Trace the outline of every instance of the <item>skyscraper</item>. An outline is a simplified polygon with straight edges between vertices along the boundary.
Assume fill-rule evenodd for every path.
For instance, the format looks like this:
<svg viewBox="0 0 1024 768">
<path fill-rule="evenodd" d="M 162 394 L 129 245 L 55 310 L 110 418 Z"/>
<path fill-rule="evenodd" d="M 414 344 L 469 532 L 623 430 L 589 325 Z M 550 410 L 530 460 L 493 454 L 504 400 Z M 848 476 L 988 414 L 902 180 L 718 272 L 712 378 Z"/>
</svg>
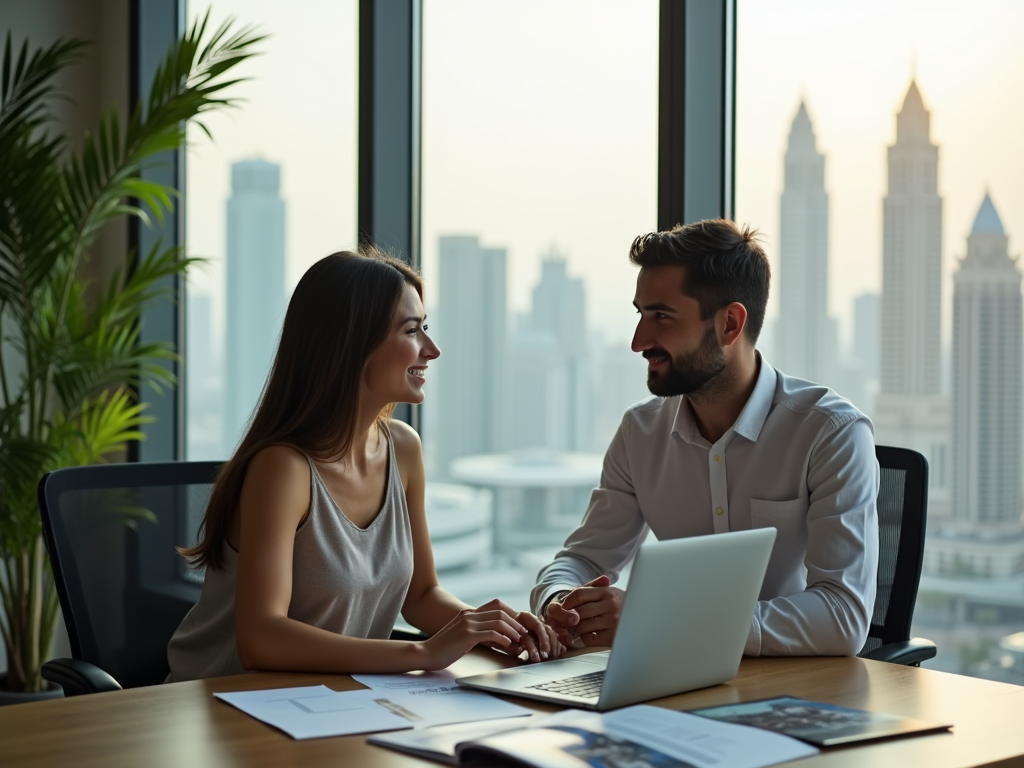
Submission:
<svg viewBox="0 0 1024 768">
<path fill-rule="evenodd" d="M 501 449 L 498 440 L 506 354 L 506 250 L 497 248 L 482 248 L 476 236 L 445 236 L 439 240 L 439 297 L 434 333 L 443 355 L 435 364 L 437 385 L 433 390 L 436 405 L 436 451 L 435 474 L 438 479 L 447 478 L 451 461 L 461 456 L 491 452 Z"/>
<path fill-rule="evenodd" d="M 253 159 L 232 163 L 232 195 L 227 204 L 227 296 L 226 383 L 224 417 L 224 444 L 229 452 L 238 443 L 243 428 L 257 403 L 277 345 L 285 310 L 285 206 L 280 197 L 280 166 L 263 160 Z"/>
<path fill-rule="evenodd" d="M 954 277 L 953 315 L 954 479 L 954 518 L 980 527 L 1009 521 L 1018 526 L 1021 518 L 1021 410 L 1024 397 L 1022 355 L 1024 348 L 1024 319 L 1022 315 L 1021 274 L 1008 253 L 1008 241 L 991 198 L 986 194 L 967 240 L 967 253 Z"/>
<path fill-rule="evenodd" d="M 1022 493 L 1022 407 L 1024 403 L 1024 309 L 1021 290 L 1022 274 L 1008 252 L 1008 240 L 990 197 L 986 193 L 967 240 L 967 252 L 954 276 L 953 315 L 953 486 L 952 525 L 931 540 L 932 571 L 944 572 L 958 559 L 960 571 L 965 567 L 979 575 L 1004 576 L 1019 572 L 1024 564 L 1024 530 L 1021 525 Z"/>
<path fill-rule="evenodd" d="M 570 449 L 569 426 L 573 403 L 570 397 L 569 367 L 556 336 L 548 330 L 537 330 L 527 327 L 516 331 L 509 339 L 503 374 L 508 386 L 500 406 L 502 426 L 497 449 L 501 451 L 541 448 L 563 451 Z"/>
<path fill-rule="evenodd" d="M 542 260 L 542 277 L 534 288 L 532 296 L 531 328 L 535 331 L 548 333 L 554 337 L 564 370 L 564 392 L 559 397 L 564 403 L 556 413 L 561 415 L 560 431 L 565 433 L 560 445 L 549 445 L 570 450 L 584 450 L 589 448 L 592 416 L 590 381 L 587 368 L 589 362 L 585 307 L 585 291 L 583 279 L 568 277 L 566 260 L 554 249 Z"/>
<path fill-rule="evenodd" d="M 916 396 L 940 394 L 941 249 L 942 201 L 937 191 L 938 147 L 930 141 L 930 114 L 925 108 L 916 83 L 912 81 L 897 119 L 896 143 L 888 148 L 888 193 L 884 201 L 883 244 L 883 280 L 881 334 L 881 393 Z"/>
<path fill-rule="evenodd" d="M 950 513 L 951 474 L 949 456 L 951 402 L 943 392 L 941 377 L 941 254 L 942 200 L 937 191 L 938 147 L 930 141 L 930 117 L 915 81 L 911 83 L 896 121 L 896 142 L 888 148 L 888 189 L 883 208 L 883 277 L 880 332 L 881 361 L 879 394 L 875 411 L 876 443 L 912 448 L 924 454 L 929 462 L 929 515 L 942 518 Z"/>
<path fill-rule="evenodd" d="M 879 373 L 879 344 L 880 328 L 879 324 L 880 304 L 880 298 L 878 294 L 866 293 L 856 297 L 854 307 L 854 323 L 853 352 L 854 356 L 861 365 L 865 378 L 869 380 L 877 380 Z"/>
<path fill-rule="evenodd" d="M 223 360 L 214 345 L 212 309 L 211 296 L 188 290 L 187 295 L 187 341 L 184 361 L 188 408 L 187 439 L 187 460 L 224 460 L 228 456 L 223 437 Z"/>
<path fill-rule="evenodd" d="M 787 374 L 819 382 L 830 382 L 834 373 L 837 325 L 828 317 L 828 253 L 829 199 L 824 184 L 825 157 L 817 150 L 814 131 L 805 105 L 802 101 L 792 124 L 784 164 L 784 186 L 780 208 L 780 305 L 775 354 L 778 367 Z"/>
<path fill-rule="evenodd" d="M 584 357 L 586 341 L 585 302 L 585 291 L 583 279 L 568 277 L 566 259 L 554 249 L 543 258 L 541 279 L 533 289 L 532 298 L 531 324 L 534 329 L 551 331 L 565 352 L 574 357 Z"/>
</svg>

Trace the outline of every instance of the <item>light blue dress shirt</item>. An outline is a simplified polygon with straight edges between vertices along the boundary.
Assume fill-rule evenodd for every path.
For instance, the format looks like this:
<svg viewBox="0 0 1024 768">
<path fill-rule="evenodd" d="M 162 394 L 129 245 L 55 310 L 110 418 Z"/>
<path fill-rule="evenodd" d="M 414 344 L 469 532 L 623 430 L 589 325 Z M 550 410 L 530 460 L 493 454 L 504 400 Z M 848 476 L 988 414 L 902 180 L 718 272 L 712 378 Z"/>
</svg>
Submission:
<svg viewBox="0 0 1024 768">
<path fill-rule="evenodd" d="M 761 360 L 754 390 L 732 428 L 713 445 L 700 435 L 686 396 L 648 399 L 627 411 L 605 457 L 600 487 L 594 490 L 582 524 L 569 536 L 554 562 L 542 569 L 530 600 L 535 612 L 553 595 L 606 573 L 615 582 L 650 530 L 660 540 L 772 526 L 778 533 L 745 647 L 746 655 L 856 655 L 865 644 L 874 604 L 878 550 L 877 496 L 879 475 L 870 420 L 847 401 L 825 387 L 784 375 Z"/>
</svg>

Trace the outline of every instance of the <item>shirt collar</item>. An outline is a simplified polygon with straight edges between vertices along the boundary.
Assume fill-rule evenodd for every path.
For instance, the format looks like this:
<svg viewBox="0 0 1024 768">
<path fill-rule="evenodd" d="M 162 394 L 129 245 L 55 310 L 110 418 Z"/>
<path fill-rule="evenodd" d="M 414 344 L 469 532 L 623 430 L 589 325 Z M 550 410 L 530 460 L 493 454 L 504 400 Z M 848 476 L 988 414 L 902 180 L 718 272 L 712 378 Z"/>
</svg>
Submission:
<svg viewBox="0 0 1024 768">
<path fill-rule="evenodd" d="M 752 442 L 756 441 L 774 402 L 777 380 L 777 373 L 762 357 L 759 352 L 755 352 L 761 368 L 753 391 L 730 431 L 740 434 Z M 672 431 L 678 434 L 685 442 L 692 442 L 699 436 L 690 404 L 686 396 L 680 396 Z"/>
<path fill-rule="evenodd" d="M 756 352 L 760 366 L 760 370 L 755 387 L 734 425 L 732 430 L 753 442 L 756 441 L 771 409 L 775 396 L 777 381 L 777 372 Z"/>
</svg>

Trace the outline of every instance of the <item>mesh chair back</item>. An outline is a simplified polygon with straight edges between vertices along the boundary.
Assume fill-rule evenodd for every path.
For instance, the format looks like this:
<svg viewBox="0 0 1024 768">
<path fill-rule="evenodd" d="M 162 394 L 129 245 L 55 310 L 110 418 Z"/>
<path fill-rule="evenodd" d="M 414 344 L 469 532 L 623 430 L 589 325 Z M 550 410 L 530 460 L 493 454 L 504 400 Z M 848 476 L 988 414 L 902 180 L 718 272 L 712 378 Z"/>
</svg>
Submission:
<svg viewBox="0 0 1024 768">
<path fill-rule="evenodd" d="M 919 453 L 908 449 L 876 446 L 876 454 L 880 467 L 880 486 L 877 501 L 879 525 L 879 557 L 876 600 L 868 639 L 861 654 L 888 643 L 908 640 L 923 562 L 927 498 L 928 469 L 926 459 Z"/>
<path fill-rule="evenodd" d="M 162 683 L 168 673 L 166 650 L 170 637 L 186 613 L 198 599 L 204 575 L 189 568 L 174 547 L 193 544 L 220 464 L 213 462 L 118 464 L 61 469 L 47 474 L 39 484 L 39 501 L 45 539 L 74 658 L 95 664 L 113 676 L 125 688 Z"/>
</svg>

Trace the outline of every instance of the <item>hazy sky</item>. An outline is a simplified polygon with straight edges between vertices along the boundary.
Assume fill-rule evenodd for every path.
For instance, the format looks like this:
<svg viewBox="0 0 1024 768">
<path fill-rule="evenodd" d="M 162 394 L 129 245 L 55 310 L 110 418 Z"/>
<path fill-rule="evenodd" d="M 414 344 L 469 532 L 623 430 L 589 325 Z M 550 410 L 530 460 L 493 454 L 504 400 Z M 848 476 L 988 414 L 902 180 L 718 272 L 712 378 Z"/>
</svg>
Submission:
<svg viewBox="0 0 1024 768">
<path fill-rule="evenodd" d="M 212 144 L 199 130 L 191 129 L 187 168 L 186 221 L 188 246 L 194 254 L 211 257 L 211 263 L 192 275 L 191 284 L 197 292 L 214 295 L 214 319 L 218 329 L 223 322 L 226 201 L 230 194 L 230 163 L 240 159 L 258 157 L 282 164 L 282 196 L 286 204 L 286 275 L 291 289 L 308 266 L 327 253 L 354 245 L 356 226 L 357 13 L 355 0 L 297 0 L 291 4 L 267 0 L 190 0 L 189 17 L 201 16 L 212 5 L 211 18 L 217 24 L 230 15 L 272 36 L 259 45 L 264 54 L 239 66 L 239 74 L 252 78 L 233 91 L 245 99 L 239 109 L 215 115 L 206 122 L 214 136 Z"/>
<path fill-rule="evenodd" d="M 656 226 L 657 83 L 658 3 L 653 0 L 424 0 L 423 267 L 432 294 L 438 234 L 479 234 L 485 245 L 509 248 L 510 305 L 525 310 L 542 254 L 554 243 L 568 257 L 570 273 L 586 277 L 590 320 L 613 337 L 627 340 L 632 330 L 633 271 L 625 257 L 631 238 Z M 1016 252 L 1024 232 L 1024 48 L 1018 40 L 1024 25 L 1024 3 L 1013 0 L 950 2 L 907 0 L 740 0 L 738 18 L 737 217 L 762 229 L 775 260 L 783 154 L 789 127 L 801 99 L 805 97 L 825 162 L 831 214 L 831 311 L 847 323 L 854 295 L 880 288 L 882 198 L 885 192 L 885 150 L 895 137 L 895 116 L 914 73 L 932 117 L 933 140 L 940 145 L 939 189 L 944 199 L 944 253 L 948 294 L 952 269 L 986 188 L 990 190 Z M 287 211 L 288 278 L 292 286 L 307 265 L 329 252 L 355 244 L 357 6 L 353 1 L 213 0 L 215 19 L 232 14 L 271 33 L 264 57 L 245 66 L 254 81 L 239 89 L 249 101 L 230 117 L 210 120 L 217 144 L 196 137 L 189 161 L 188 210 L 189 244 L 194 252 L 222 258 L 230 162 L 255 155 L 280 163 Z M 222 291 L 222 270 L 215 264 L 192 282 L 202 292 Z M 192 16 L 211 4 L 192 2 Z"/>
<path fill-rule="evenodd" d="M 763 229 L 773 258 L 777 256 L 782 160 L 790 126 L 802 97 L 806 100 L 820 150 L 826 155 L 826 187 L 830 195 L 830 305 L 845 322 L 852 314 L 852 298 L 863 292 L 881 290 L 882 201 L 886 190 L 886 147 L 895 141 L 895 114 L 901 106 L 911 79 L 914 75 L 932 119 L 932 141 L 939 145 L 939 192 L 944 202 L 943 240 L 946 334 L 950 312 L 953 260 L 966 252 L 965 237 L 988 188 L 1010 238 L 1011 255 L 1020 253 L 1024 235 L 1024 48 L 1019 39 L 1024 26 L 1024 3 L 1013 0 L 973 0 L 967 3 L 936 0 L 861 0 L 854 2 L 811 0 L 740 0 L 738 13 L 737 152 L 737 217 Z"/>
</svg>

